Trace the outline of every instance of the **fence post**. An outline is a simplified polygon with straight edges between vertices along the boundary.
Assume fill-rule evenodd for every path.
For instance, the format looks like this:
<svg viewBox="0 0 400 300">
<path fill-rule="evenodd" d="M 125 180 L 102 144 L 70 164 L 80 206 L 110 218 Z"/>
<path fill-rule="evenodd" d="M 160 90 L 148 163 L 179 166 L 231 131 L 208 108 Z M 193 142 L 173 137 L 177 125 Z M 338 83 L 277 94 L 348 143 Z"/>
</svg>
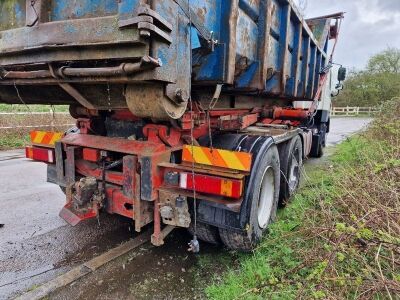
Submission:
<svg viewBox="0 0 400 300">
<path fill-rule="evenodd" d="M 344 117 L 349 116 L 372 116 L 377 113 L 381 111 L 380 110 L 373 107 L 353 107 L 347 106 L 345 107 L 332 107 L 331 112 L 331 116 L 340 116 Z"/>
<path fill-rule="evenodd" d="M 55 127 L 54 122 L 54 111 L 52 105 L 50 108 L 50 113 L 51 121 L 50 126 L 51 124 L 51 130 L 54 131 L 54 125 Z"/>
</svg>

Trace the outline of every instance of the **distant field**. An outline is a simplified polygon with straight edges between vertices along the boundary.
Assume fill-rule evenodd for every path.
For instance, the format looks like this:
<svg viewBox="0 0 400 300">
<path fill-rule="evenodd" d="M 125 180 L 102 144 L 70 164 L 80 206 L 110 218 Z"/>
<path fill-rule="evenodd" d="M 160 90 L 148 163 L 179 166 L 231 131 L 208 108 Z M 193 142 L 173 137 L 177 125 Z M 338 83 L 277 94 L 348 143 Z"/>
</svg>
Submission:
<svg viewBox="0 0 400 300">
<path fill-rule="evenodd" d="M 16 104 L 12 105 L 8 104 L 0 104 L 0 112 L 49 112 L 51 109 L 56 112 L 68 112 L 69 110 L 69 106 L 67 105 L 52 106 L 50 105 L 30 105 Z"/>
<path fill-rule="evenodd" d="M 29 134 L 32 130 L 64 131 L 71 127 L 71 125 L 75 123 L 75 120 L 68 114 L 59 114 L 61 113 L 68 112 L 69 106 L 32 105 L 16 105 L 0 104 L 0 150 L 5 150 L 22 148 L 30 143 Z"/>
</svg>

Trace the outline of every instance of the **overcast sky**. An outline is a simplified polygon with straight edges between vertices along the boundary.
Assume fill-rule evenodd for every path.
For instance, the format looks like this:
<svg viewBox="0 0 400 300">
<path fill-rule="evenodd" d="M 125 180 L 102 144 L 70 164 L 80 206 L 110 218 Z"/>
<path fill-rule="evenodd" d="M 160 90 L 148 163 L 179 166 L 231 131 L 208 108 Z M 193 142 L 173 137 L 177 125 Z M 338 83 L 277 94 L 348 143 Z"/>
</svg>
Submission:
<svg viewBox="0 0 400 300">
<path fill-rule="evenodd" d="M 335 57 L 335 61 L 349 67 L 363 68 L 370 56 L 390 46 L 400 48 L 400 0 L 295 0 L 298 1 L 307 2 L 306 6 L 305 17 L 314 17 L 344 11 L 346 13 L 337 50 Z"/>
</svg>

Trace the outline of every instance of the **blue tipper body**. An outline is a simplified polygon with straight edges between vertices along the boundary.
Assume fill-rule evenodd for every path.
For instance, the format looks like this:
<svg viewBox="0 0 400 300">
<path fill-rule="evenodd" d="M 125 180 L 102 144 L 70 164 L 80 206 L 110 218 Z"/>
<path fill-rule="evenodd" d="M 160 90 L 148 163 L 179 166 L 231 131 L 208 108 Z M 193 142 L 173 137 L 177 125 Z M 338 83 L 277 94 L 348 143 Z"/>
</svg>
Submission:
<svg viewBox="0 0 400 300">
<path fill-rule="evenodd" d="M 217 84 L 222 84 L 232 93 L 245 93 L 292 99 L 312 99 L 318 87 L 319 74 L 328 62 L 327 52 L 329 39 L 330 19 L 323 19 L 307 24 L 291 0 L 172 0 L 154 0 L 150 1 L 136 0 L 36 0 L 32 11 L 32 1 L 18 0 L 5 0 L 0 2 L 0 67 L 24 66 L 53 63 L 73 62 L 77 65 L 96 61 L 95 65 L 125 60 L 136 60 L 147 55 L 160 60 L 161 67 L 133 74 L 127 79 L 129 83 L 140 82 L 156 82 L 162 84 L 168 97 L 173 98 L 177 90 L 190 91 L 190 87 L 213 87 Z M 137 28 L 137 23 L 121 27 L 121 21 L 129 20 L 138 16 L 138 8 L 146 6 L 157 14 L 152 24 L 159 30 Z M 0 101 L 19 102 L 9 90 L 0 87 Z M 71 103 L 68 97 L 59 96 L 54 102 L 61 103 Z M 113 106 L 120 107 L 125 105 L 115 94 Z M 26 96 L 28 103 L 41 102 L 33 96 Z M 162 20 L 171 25 L 170 29 L 163 25 Z M 204 32 L 210 33 L 209 38 L 204 37 Z M 184 9 L 189 2 L 190 10 Z M 100 109 L 102 103 L 95 103 Z"/>
</svg>

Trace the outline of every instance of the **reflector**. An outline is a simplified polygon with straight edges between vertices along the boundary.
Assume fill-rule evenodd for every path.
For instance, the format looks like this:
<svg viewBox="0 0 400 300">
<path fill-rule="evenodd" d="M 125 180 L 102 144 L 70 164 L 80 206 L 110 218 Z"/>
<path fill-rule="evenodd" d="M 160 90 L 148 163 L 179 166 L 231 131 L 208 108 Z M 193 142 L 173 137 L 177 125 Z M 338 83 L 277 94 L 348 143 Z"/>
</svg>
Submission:
<svg viewBox="0 0 400 300">
<path fill-rule="evenodd" d="M 203 175 L 197 174 L 194 175 L 194 181 L 192 173 L 180 173 L 180 182 L 179 186 L 183 189 L 194 190 L 194 188 L 197 192 L 209 194 L 222 196 L 237 199 L 241 197 L 243 190 L 243 184 L 241 180 L 228 179 L 212 176 Z"/>
<path fill-rule="evenodd" d="M 62 138 L 64 134 L 60 132 L 56 132 L 38 131 L 31 131 L 30 134 L 31 142 L 34 144 L 54 147 L 55 143 L 58 141 Z"/>
<path fill-rule="evenodd" d="M 33 160 L 45 162 L 50 163 L 54 163 L 54 157 L 55 157 L 53 149 L 44 148 L 28 146 L 26 148 L 26 158 L 32 159 Z"/>
</svg>

